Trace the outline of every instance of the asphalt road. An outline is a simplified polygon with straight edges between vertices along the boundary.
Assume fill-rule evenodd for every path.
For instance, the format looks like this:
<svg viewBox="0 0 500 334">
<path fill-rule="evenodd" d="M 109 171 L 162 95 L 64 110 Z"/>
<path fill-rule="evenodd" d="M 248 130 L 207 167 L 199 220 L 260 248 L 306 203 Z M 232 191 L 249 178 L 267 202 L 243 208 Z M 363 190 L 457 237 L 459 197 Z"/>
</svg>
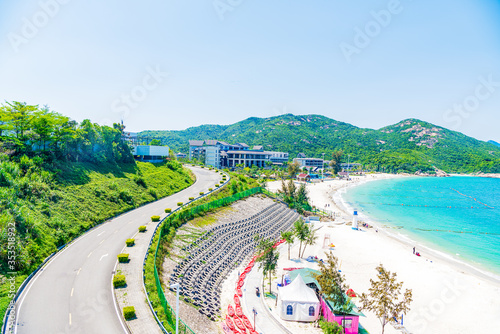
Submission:
<svg viewBox="0 0 500 334">
<path fill-rule="evenodd" d="M 206 169 L 192 168 L 198 179 L 192 186 L 176 194 L 133 210 L 119 216 L 86 233 L 56 255 L 30 282 L 18 300 L 16 326 L 13 333 L 22 334 L 61 334 L 65 333 L 80 334 L 103 334 L 126 333 L 115 306 L 111 283 L 116 257 L 124 246 L 125 240 L 135 234 L 139 226 L 149 222 L 152 215 L 161 213 L 166 208 L 175 208 L 177 202 L 187 202 L 189 197 L 198 197 L 200 191 L 206 192 L 220 180 L 220 175 Z"/>
</svg>

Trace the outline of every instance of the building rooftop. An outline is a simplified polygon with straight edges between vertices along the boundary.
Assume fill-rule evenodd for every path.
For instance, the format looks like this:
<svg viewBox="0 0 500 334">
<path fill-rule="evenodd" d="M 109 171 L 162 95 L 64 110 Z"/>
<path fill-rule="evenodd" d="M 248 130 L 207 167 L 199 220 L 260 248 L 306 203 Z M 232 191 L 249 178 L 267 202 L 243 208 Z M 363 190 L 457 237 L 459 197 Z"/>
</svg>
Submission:
<svg viewBox="0 0 500 334">
<path fill-rule="evenodd" d="M 203 140 L 189 140 L 189 145 L 192 146 L 203 146 L 204 142 Z"/>
</svg>

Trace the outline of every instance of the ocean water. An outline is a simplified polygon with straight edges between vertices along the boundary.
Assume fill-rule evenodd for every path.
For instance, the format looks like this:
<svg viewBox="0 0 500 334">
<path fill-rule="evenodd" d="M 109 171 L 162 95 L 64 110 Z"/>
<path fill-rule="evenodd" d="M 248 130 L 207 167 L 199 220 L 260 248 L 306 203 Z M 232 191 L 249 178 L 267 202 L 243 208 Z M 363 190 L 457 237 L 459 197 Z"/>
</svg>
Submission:
<svg viewBox="0 0 500 334">
<path fill-rule="evenodd" d="M 447 254 L 455 259 L 469 264 L 481 270 L 485 270 L 493 274 L 498 278 L 500 274 L 500 179 L 472 177 L 452 177 L 446 178 L 410 177 L 369 182 L 348 189 L 343 198 L 346 203 L 379 224 L 390 226 L 394 232 L 436 250 Z"/>
</svg>

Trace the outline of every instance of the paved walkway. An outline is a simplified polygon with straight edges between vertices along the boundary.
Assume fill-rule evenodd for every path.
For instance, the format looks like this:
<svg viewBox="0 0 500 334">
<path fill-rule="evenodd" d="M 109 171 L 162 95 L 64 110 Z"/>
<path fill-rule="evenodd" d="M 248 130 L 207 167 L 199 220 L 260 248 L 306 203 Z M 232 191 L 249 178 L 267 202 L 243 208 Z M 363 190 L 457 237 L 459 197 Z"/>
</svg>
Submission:
<svg viewBox="0 0 500 334">
<path fill-rule="evenodd" d="M 198 197 L 200 192 L 208 192 L 208 188 L 215 188 L 215 185 L 221 178 L 220 174 L 205 169 L 189 167 L 195 173 L 197 180 L 192 186 L 180 192 L 158 201 L 158 205 L 154 207 L 148 215 L 143 216 L 140 220 L 142 224 L 147 226 L 147 231 L 143 233 L 137 233 L 133 236 L 127 236 L 127 238 L 135 238 L 135 245 L 132 247 L 125 247 L 123 252 L 129 254 L 130 263 L 119 263 L 116 270 L 121 272 L 126 276 L 127 284 L 126 288 L 115 290 L 118 303 L 121 310 L 124 306 L 135 306 L 136 318 L 126 322 L 128 327 L 133 334 L 160 334 L 162 333 L 148 305 L 143 287 L 143 261 L 149 247 L 149 243 L 156 227 L 159 223 L 151 222 L 151 216 L 158 215 L 162 218 L 167 215 L 164 211 L 165 207 L 175 209 L 178 202 L 187 203 L 189 197 Z"/>
<path fill-rule="evenodd" d="M 292 333 L 276 320 L 264 303 L 262 291 L 261 291 L 260 298 L 256 296 L 255 288 L 258 286 L 260 290 L 262 290 L 262 282 L 263 276 L 262 271 L 258 270 L 258 265 L 256 264 L 251 271 L 247 274 L 243 288 L 243 296 L 241 300 L 242 308 L 244 313 L 249 319 L 253 326 L 254 322 L 253 308 L 257 311 L 257 315 L 255 318 L 256 331 L 262 334 L 274 334 L 283 333 L 287 334 Z"/>
</svg>

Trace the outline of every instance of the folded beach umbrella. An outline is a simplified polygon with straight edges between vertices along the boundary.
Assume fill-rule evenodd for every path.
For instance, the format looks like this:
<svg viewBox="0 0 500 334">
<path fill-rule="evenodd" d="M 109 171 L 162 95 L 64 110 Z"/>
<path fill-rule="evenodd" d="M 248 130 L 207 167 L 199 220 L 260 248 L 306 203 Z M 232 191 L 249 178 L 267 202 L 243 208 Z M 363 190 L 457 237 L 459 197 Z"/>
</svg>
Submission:
<svg viewBox="0 0 500 334">
<path fill-rule="evenodd" d="M 237 316 L 241 318 L 243 315 L 242 309 L 241 306 L 236 305 L 235 310 L 236 310 L 235 312 Z"/>
<path fill-rule="evenodd" d="M 246 273 L 244 272 L 240 275 L 240 279 L 243 280 L 245 279 L 246 275 Z"/>
<path fill-rule="evenodd" d="M 235 326 L 231 318 L 227 315 L 226 316 L 226 324 L 230 329 L 234 331 L 235 327 Z"/>
<path fill-rule="evenodd" d="M 248 329 L 249 331 L 253 331 L 253 328 L 250 321 L 249 320 L 245 315 L 242 315 L 241 320 L 242 318 L 243 322 Z"/>
<path fill-rule="evenodd" d="M 241 306 L 239 298 L 237 294 L 235 294 L 233 300 L 234 298 L 234 302 L 236 306 Z"/>
<path fill-rule="evenodd" d="M 232 305 L 228 305 L 228 314 L 230 317 L 234 317 L 235 316 L 234 307 L 233 309 Z"/>
<path fill-rule="evenodd" d="M 245 332 L 245 327 L 243 323 L 239 318 L 235 318 L 234 322 L 237 328 L 238 327 L 240 329 L 244 332 Z"/>
<path fill-rule="evenodd" d="M 242 297 L 242 292 L 241 288 L 237 288 L 236 291 L 238 296 Z"/>
</svg>

